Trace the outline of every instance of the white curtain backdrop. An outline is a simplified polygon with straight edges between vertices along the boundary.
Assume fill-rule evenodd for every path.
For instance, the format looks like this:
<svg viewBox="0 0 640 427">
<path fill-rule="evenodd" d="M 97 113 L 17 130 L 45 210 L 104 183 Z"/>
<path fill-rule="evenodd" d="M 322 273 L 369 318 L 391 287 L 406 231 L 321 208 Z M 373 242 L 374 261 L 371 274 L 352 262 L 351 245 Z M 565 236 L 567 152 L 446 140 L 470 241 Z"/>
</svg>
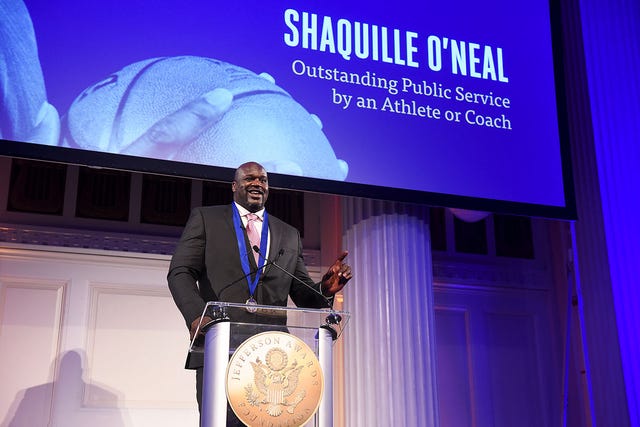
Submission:
<svg viewBox="0 0 640 427">
<path fill-rule="evenodd" d="M 345 333 L 345 420 L 348 427 L 395 426 L 436 426 L 437 415 L 434 346 L 434 322 L 430 238 L 427 208 L 401 204 L 352 198 L 345 198 L 343 205 L 343 231 L 344 247 L 350 250 L 349 260 L 354 270 L 354 278 L 344 291 L 344 310 L 351 312 L 351 320 Z"/>
</svg>

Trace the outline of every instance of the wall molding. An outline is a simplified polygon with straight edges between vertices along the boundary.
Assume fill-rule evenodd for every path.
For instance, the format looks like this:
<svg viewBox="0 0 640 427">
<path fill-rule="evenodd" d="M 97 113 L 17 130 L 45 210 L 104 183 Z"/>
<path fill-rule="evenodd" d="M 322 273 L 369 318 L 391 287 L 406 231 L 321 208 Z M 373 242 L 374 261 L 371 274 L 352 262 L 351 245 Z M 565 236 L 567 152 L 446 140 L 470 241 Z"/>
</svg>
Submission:
<svg viewBox="0 0 640 427">
<path fill-rule="evenodd" d="M 165 262 L 170 260 L 179 238 L 150 236 L 89 230 L 62 229 L 53 227 L 23 226 L 0 223 L 0 255 L 15 257 L 28 251 L 37 251 L 44 258 L 58 258 L 67 254 L 94 256 L 92 262 L 100 262 L 100 257 L 109 256 L 108 264 L 113 264 L 113 257 L 119 257 L 128 265 L 127 259 L 151 259 Z M 314 249 L 303 249 L 303 255 L 309 272 L 312 276 L 320 274 L 321 268 L 321 251 Z"/>
</svg>

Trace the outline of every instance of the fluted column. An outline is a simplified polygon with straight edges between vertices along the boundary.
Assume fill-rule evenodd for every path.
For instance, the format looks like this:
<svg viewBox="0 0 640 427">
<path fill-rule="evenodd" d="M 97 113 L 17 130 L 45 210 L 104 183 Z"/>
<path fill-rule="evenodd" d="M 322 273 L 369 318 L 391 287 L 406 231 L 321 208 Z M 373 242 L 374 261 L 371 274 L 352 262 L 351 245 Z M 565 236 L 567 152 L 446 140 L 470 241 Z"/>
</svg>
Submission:
<svg viewBox="0 0 640 427">
<path fill-rule="evenodd" d="M 345 310 L 351 312 L 351 321 L 345 334 L 346 425 L 352 427 L 416 425 L 431 426 L 436 425 L 433 297 L 430 242 L 427 209 L 393 203 L 351 198 L 346 198 L 343 204 L 344 247 L 350 250 L 350 261 L 355 269 L 355 279 L 344 290 Z"/>
</svg>

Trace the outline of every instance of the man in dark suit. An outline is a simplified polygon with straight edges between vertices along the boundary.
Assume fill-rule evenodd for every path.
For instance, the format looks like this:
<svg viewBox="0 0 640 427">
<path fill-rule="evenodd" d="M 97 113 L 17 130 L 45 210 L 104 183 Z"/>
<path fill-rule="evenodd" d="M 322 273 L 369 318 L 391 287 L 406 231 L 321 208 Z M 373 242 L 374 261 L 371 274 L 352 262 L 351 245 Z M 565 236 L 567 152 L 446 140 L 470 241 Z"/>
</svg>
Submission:
<svg viewBox="0 0 640 427">
<path fill-rule="evenodd" d="M 351 267 L 342 263 L 348 252 L 341 253 L 318 285 L 310 278 L 302 258 L 302 248 L 299 233 L 296 229 L 276 218 L 267 214 L 264 208 L 269 193 L 268 178 L 265 170 L 259 163 L 249 162 L 240 166 L 236 171 L 232 187 L 234 203 L 228 205 L 197 208 L 193 210 L 171 261 L 168 277 L 168 284 L 173 297 L 186 322 L 192 339 L 196 334 L 206 302 L 217 301 L 265 305 L 286 306 L 289 295 L 297 306 L 313 308 L 327 307 L 334 295 L 341 290 L 352 276 Z M 201 405 L 202 369 L 202 355 L 191 354 L 187 361 L 187 369 L 197 369 L 197 402 Z M 253 314 L 248 310 L 234 314 L 236 322 L 260 323 L 259 314 Z M 294 276 L 296 280 L 277 268 L 260 268 L 269 259 L 277 259 L 277 264 Z M 253 250 L 253 246 L 258 246 L 260 254 Z"/>
</svg>

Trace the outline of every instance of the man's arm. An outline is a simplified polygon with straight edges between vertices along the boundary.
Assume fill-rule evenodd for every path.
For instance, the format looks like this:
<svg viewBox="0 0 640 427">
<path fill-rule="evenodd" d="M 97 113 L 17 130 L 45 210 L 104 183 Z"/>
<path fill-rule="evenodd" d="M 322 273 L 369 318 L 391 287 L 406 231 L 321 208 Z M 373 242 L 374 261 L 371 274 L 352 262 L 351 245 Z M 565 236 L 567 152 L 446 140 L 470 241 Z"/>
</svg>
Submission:
<svg viewBox="0 0 640 427">
<path fill-rule="evenodd" d="M 184 317 L 187 327 L 191 329 L 192 323 L 200 317 L 206 304 L 200 295 L 197 282 L 205 268 L 204 259 L 206 238 L 203 217 L 200 209 L 194 209 L 191 213 L 171 261 L 167 277 L 169 289 L 178 308 Z"/>
<path fill-rule="evenodd" d="M 352 275 L 351 267 L 343 262 L 344 259 L 348 254 L 347 250 L 340 254 L 337 259 L 324 275 L 320 283 L 314 283 L 310 277 L 306 268 L 302 255 L 302 248 L 300 240 L 298 235 L 298 255 L 294 275 L 303 282 L 308 284 L 308 287 L 297 281 L 293 281 L 290 293 L 292 299 L 297 306 L 305 307 L 324 308 L 332 306 L 334 297 L 346 284 L 351 279 Z M 307 288 L 309 287 L 315 288 L 315 292 Z"/>
</svg>

